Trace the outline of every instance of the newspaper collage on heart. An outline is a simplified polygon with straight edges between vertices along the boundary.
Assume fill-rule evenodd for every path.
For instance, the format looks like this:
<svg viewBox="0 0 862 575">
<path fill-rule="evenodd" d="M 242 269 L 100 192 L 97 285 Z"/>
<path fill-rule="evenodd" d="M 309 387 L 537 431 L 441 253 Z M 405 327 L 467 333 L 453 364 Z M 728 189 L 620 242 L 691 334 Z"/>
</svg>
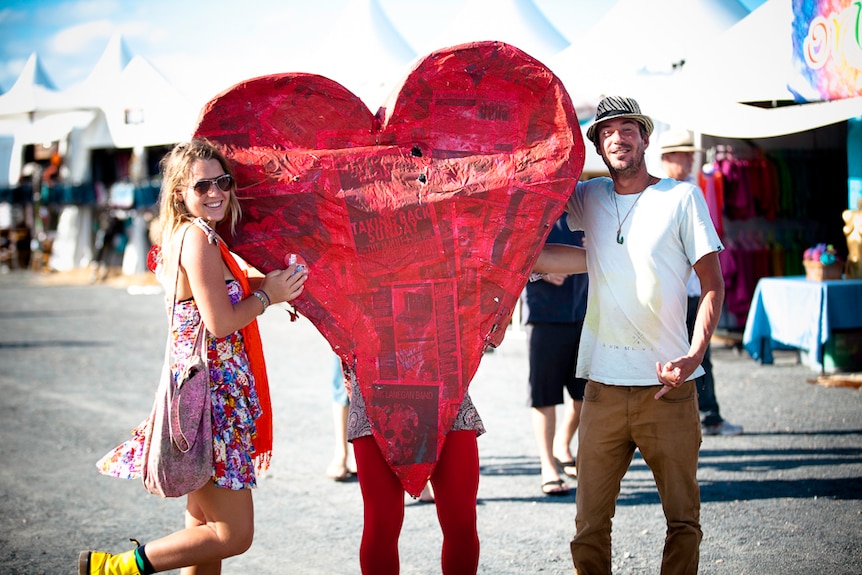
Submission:
<svg viewBox="0 0 862 575">
<path fill-rule="evenodd" d="M 438 50 L 420 60 L 375 116 L 360 99 L 338 83 L 321 76 L 300 73 L 265 76 L 241 82 L 212 99 L 203 109 L 194 135 L 220 143 L 235 167 L 243 218 L 234 236 L 223 225 L 219 230 L 232 250 L 262 272 L 285 267 L 285 257 L 293 252 L 305 260 L 310 273 L 304 293 L 294 302 L 296 309 L 310 320 L 356 376 L 378 446 L 410 495 L 417 496 L 432 473 L 448 432 L 486 349 L 500 344 L 538 253 L 579 178 L 584 162 L 584 145 L 575 111 L 563 85 L 547 67 L 513 46 L 498 42 L 479 42 Z"/>
</svg>

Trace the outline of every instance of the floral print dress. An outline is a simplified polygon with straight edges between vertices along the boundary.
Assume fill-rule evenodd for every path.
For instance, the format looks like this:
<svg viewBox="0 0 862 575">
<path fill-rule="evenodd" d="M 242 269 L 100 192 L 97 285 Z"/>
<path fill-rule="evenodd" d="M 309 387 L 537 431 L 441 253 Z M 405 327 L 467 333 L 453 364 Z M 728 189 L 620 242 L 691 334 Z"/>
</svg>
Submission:
<svg viewBox="0 0 862 575">
<path fill-rule="evenodd" d="M 261 409 L 241 334 L 237 331 L 224 338 L 216 338 L 207 332 L 207 352 L 211 389 L 213 432 L 213 480 L 217 486 L 237 490 L 256 486 L 253 440 L 256 434 L 255 420 L 261 415 Z M 172 374 L 176 380 L 186 360 L 192 353 L 194 340 L 202 317 L 193 299 L 176 302 L 171 334 L 173 363 Z M 143 448 L 147 422 L 143 421 L 134 431 L 131 438 L 104 456 L 96 465 L 101 474 L 131 479 L 141 477 Z M 226 285 L 231 302 L 235 304 L 243 298 L 242 290 L 237 280 L 230 280 Z"/>
</svg>

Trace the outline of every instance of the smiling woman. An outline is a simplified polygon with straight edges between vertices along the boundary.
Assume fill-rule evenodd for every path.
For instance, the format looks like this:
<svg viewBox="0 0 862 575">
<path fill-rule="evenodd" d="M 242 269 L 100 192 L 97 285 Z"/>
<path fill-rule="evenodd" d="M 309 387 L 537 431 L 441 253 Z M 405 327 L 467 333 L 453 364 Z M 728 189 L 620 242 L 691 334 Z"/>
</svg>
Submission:
<svg viewBox="0 0 862 575">
<path fill-rule="evenodd" d="M 191 180 L 184 190 L 177 193 L 177 197 L 186 207 L 190 215 L 203 218 L 211 227 L 225 217 L 233 188 L 233 179 L 231 175 L 226 173 L 219 162 L 214 159 L 196 162 L 192 169 Z"/>
<path fill-rule="evenodd" d="M 163 178 L 160 216 L 164 221 L 161 242 L 160 275 L 167 297 L 170 331 L 166 362 L 175 384 L 190 363 L 199 331 L 205 336 L 212 435 L 212 480 L 187 494 L 186 528 L 118 555 L 99 551 L 84 551 L 79 555 L 79 575 L 142 575 L 191 566 L 220 567 L 222 559 L 244 553 L 251 546 L 254 530 L 254 514 L 251 489 L 257 486 L 257 474 L 269 468 L 273 441 L 272 418 L 267 373 L 256 319 L 270 304 L 295 300 L 303 291 L 308 272 L 296 264 L 267 273 L 264 277 L 248 278 L 213 227 L 224 220 L 232 226 L 239 217 L 239 208 L 229 162 L 215 145 L 202 139 L 176 145 L 162 160 Z M 120 478 L 141 477 L 147 422 L 136 428 L 132 438 L 103 457 L 97 465 L 102 473 Z M 182 417 L 182 412 L 168 414 L 172 419 Z"/>
</svg>

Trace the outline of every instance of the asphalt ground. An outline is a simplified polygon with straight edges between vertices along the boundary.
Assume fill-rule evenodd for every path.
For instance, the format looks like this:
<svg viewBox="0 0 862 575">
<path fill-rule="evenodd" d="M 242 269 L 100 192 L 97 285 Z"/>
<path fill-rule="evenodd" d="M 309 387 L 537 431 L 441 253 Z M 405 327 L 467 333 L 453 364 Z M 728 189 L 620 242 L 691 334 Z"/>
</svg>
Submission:
<svg viewBox="0 0 862 575">
<path fill-rule="evenodd" d="M 0 575 L 72 574 L 79 550 L 92 548 L 117 552 L 128 549 L 130 536 L 146 542 L 182 527 L 183 500 L 163 500 L 144 491 L 141 483 L 99 476 L 93 463 L 147 416 L 161 365 L 166 327 L 161 295 L 147 278 L 116 279 L 91 287 L 81 276 L 15 271 L 0 278 Z M 725 418 L 746 428 L 742 437 L 704 437 L 700 462 L 703 537 L 700 574 L 706 575 L 862 575 L 862 390 L 809 383 L 816 376 L 791 352 L 778 353 L 775 365 L 761 366 L 731 346 L 712 346 L 718 398 Z M 255 491 L 256 539 L 247 554 L 224 561 L 223 574 L 357 574 L 363 503 L 356 480 L 339 484 L 323 476 L 333 448 L 330 388 L 333 364 L 328 345 L 307 320 L 291 322 L 287 313 L 273 307 L 260 320 L 276 412 L 274 464 Z M 540 492 L 539 464 L 527 404 L 527 354 L 523 332 L 511 329 L 500 348 L 484 357 L 470 391 L 489 432 L 479 439 L 481 463 L 478 522 L 481 547 L 480 574 L 573 573 L 568 544 L 574 533 L 575 495 L 548 498 Z M 658 574 L 665 524 L 650 470 L 637 454 L 623 483 L 613 530 L 615 574 Z M 400 548 L 403 575 L 439 573 L 440 532 L 433 506 L 408 499 Z"/>
</svg>

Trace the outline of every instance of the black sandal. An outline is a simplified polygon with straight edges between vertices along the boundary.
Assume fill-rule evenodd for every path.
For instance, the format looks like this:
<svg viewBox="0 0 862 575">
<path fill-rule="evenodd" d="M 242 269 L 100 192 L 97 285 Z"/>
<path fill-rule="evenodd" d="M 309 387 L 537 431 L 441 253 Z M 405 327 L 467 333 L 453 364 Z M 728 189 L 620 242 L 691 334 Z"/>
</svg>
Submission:
<svg viewBox="0 0 862 575">
<path fill-rule="evenodd" d="M 568 476 L 573 478 L 577 478 L 577 474 L 576 461 L 574 460 L 564 462 L 560 460 L 555 458 L 555 461 L 561 472 Z"/>
<path fill-rule="evenodd" d="M 542 484 L 542 493 L 548 496 L 563 496 L 569 494 L 570 490 L 567 484 L 561 479 L 549 481 Z M 555 487 L 558 489 L 549 489 Z"/>
</svg>

